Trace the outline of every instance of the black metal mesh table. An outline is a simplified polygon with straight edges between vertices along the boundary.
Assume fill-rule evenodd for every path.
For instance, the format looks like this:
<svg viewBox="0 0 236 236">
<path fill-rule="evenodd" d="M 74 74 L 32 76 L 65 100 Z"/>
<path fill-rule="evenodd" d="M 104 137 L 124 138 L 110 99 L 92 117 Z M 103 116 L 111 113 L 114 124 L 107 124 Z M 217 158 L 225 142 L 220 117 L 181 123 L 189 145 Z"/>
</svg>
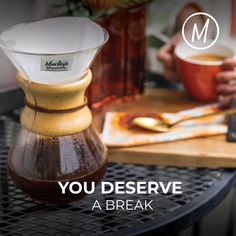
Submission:
<svg viewBox="0 0 236 236">
<path fill-rule="evenodd" d="M 95 194 L 89 196 L 77 202 L 62 206 L 48 206 L 43 204 L 35 203 L 23 193 L 20 189 L 16 188 L 8 175 L 6 163 L 8 150 L 12 143 L 20 127 L 18 122 L 19 116 L 19 111 L 17 110 L 4 115 L 0 115 L 0 235 L 12 235 L 16 236 L 25 235 L 119 235 L 138 235 L 148 232 L 154 232 L 160 235 L 166 235 L 171 232 L 176 232 L 192 224 L 205 215 L 221 201 L 234 185 L 235 181 L 235 170 L 213 169 L 178 168 L 159 166 L 145 165 L 122 164 L 110 163 L 104 180 L 109 181 L 161 181 L 165 182 L 172 181 L 183 181 L 183 195 L 174 195 L 170 194 L 164 195 L 114 195 L 116 194 L 104 195 L 100 194 L 100 186 L 97 187 Z M 97 199 L 101 203 L 108 199 L 153 200 L 152 206 L 155 210 L 141 211 L 143 210 L 129 211 L 109 211 L 91 210 L 93 204 Z"/>
</svg>

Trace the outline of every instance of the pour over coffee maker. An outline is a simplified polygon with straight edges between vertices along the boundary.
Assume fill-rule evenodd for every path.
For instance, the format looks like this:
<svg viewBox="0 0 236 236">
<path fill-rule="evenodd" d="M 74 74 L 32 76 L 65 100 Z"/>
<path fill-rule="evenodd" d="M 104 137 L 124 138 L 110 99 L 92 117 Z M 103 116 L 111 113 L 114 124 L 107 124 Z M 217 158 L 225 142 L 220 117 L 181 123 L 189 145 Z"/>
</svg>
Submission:
<svg viewBox="0 0 236 236">
<path fill-rule="evenodd" d="M 73 194 L 67 190 L 64 195 L 57 181 L 63 183 L 77 181 L 81 183 L 86 182 L 99 182 L 105 171 L 107 160 L 106 149 L 91 124 L 92 118 L 85 95 L 85 91 L 92 79 L 92 75 L 89 69 L 97 53 L 109 38 L 107 32 L 99 26 L 86 18 L 76 17 L 59 17 L 26 24 L 17 25 L 4 32 L 0 36 L 0 46 L 18 70 L 17 77 L 18 82 L 25 94 L 25 106 L 21 114 L 20 121 L 22 126 L 14 145 L 9 152 L 8 161 L 9 172 L 15 184 L 33 199 L 47 203 L 64 203 L 76 200 L 82 197 L 85 193 Z"/>
</svg>

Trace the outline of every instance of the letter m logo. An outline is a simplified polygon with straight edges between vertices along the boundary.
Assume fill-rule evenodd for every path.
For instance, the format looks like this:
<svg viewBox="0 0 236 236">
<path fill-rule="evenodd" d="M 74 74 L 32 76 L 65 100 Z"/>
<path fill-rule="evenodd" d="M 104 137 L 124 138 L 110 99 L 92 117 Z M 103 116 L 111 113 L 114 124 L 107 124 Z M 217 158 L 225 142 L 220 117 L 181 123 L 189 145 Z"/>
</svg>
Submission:
<svg viewBox="0 0 236 236">
<path fill-rule="evenodd" d="M 209 19 L 207 19 L 207 20 L 200 33 L 199 35 L 199 33 L 197 25 L 197 23 L 194 23 L 192 34 L 192 36 L 191 41 L 194 42 L 195 40 L 195 35 L 197 38 L 197 40 L 200 40 L 204 34 L 203 42 L 206 43 L 208 29 L 209 23 Z"/>
</svg>

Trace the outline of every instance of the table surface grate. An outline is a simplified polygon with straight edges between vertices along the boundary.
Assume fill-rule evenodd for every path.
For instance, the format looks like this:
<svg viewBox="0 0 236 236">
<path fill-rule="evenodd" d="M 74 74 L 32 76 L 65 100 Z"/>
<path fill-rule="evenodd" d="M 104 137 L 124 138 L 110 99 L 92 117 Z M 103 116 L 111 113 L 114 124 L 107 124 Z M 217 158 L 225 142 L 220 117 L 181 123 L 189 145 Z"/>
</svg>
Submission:
<svg viewBox="0 0 236 236">
<path fill-rule="evenodd" d="M 165 182 L 170 181 L 183 181 L 183 195 L 173 195 L 169 194 L 165 195 L 160 194 L 156 195 L 117 195 L 113 194 L 105 195 L 100 195 L 100 186 L 97 187 L 95 193 L 77 202 L 62 206 L 50 206 L 43 204 L 35 203 L 20 190 L 14 186 L 14 184 L 8 174 L 6 163 L 8 150 L 15 138 L 20 126 L 18 122 L 19 116 L 19 110 L 0 116 L 0 235 L 12 235 L 16 236 L 29 235 L 98 235 L 120 233 L 124 235 L 131 230 L 145 225 L 149 222 L 159 222 L 168 214 L 172 215 L 180 210 L 184 206 L 193 202 L 196 198 L 200 197 L 215 185 L 219 181 L 224 177 L 225 170 L 221 169 L 209 169 L 181 168 L 147 165 L 122 164 L 110 163 L 104 178 L 105 181 L 161 181 Z M 143 211 L 139 210 L 133 211 L 109 211 L 91 210 L 93 204 L 97 199 L 100 203 L 104 203 L 107 199 L 138 200 L 153 200 L 152 206 L 154 210 Z"/>
</svg>

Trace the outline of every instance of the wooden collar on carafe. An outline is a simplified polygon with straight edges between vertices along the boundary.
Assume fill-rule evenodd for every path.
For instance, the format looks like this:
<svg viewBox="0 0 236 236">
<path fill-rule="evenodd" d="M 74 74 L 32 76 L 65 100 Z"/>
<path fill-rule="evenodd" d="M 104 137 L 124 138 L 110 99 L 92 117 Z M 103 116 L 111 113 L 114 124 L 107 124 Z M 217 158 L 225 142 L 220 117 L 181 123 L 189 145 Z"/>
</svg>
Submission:
<svg viewBox="0 0 236 236">
<path fill-rule="evenodd" d="M 89 69 L 83 76 L 76 81 L 70 83 L 64 84 L 54 84 L 56 85 L 48 84 L 41 84 L 37 82 L 32 81 L 28 81 L 22 74 L 18 73 L 17 75 L 17 79 L 20 85 L 23 89 L 25 94 L 25 103 L 26 107 L 38 112 L 45 113 L 63 113 L 76 112 L 84 108 L 87 104 L 87 100 L 85 96 L 85 92 L 87 88 L 91 81 L 92 75 Z"/>
<path fill-rule="evenodd" d="M 20 120 L 22 127 L 34 133 L 41 135 L 54 137 L 57 136 L 63 136 L 72 135 L 84 130 L 90 126 L 92 121 L 92 115 L 87 105 L 87 100 L 85 97 L 85 92 L 90 83 L 93 75 L 89 69 L 84 76 L 76 81 L 68 84 L 50 85 L 33 82 L 28 83 L 27 79 L 20 74 L 17 74 L 17 78 L 20 85 L 23 89 L 25 94 L 25 107 L 22 112 Z"/>
</svg>

